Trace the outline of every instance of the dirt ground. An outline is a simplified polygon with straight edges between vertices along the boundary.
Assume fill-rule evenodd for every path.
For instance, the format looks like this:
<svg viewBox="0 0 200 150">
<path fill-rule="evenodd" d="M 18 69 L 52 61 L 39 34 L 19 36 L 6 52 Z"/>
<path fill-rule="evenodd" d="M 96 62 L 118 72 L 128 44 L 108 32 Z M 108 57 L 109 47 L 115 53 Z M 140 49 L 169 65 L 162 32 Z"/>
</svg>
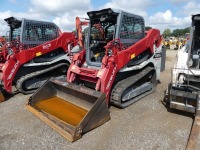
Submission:
<svg viewBox="0 0 200 150">
<path fill-rule="evenodd" d="M 91 131 L 92 132 L 87 133 L 79 140 L 73 143 L 66 140 L 54 130 L 34 116 L 34 115 L 26 110 L 24 106 L 27 100 L 30 95 L 17 94 L 5 102 L 0 104 L 0 150 L 28 150 L 26 149 L 49 150 L 91 150 L 133 150 L 183 150 L 185 148 L 190 131 L 193 120 L 192 115 L 191 115 L 177 111 L 171 110 L 161 102 L 164 97 L 164 93 L 170 81 L 170 70 L 173 65 L 177 51 L 173 50 L 167 50 L 166 69 L 162 74 L 161 72 L 160 84 L 158 84 L 156 92 L 144 98 L 125 109 L 120 109 L 113 107 L 110 108 L 111 120 L 98 128 Z M 199 142 L 197 146 L 199 146 Z"/>
</svg>

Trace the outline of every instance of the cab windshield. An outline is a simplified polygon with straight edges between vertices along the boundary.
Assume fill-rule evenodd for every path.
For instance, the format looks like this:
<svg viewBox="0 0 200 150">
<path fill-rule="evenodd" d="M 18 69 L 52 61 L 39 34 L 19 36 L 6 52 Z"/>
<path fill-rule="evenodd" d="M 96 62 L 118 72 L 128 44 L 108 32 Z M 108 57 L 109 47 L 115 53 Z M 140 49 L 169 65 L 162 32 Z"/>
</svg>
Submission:
<svg viewBox="0 0 200 150">
<path fill-rule="evenodd" d="M 106 44 L 114 39 L 115 35 L 115 30 L 116 20 L 104 21 L 100 21 L 100 19 L 95 20 L 91 21 L 90 37 L 89 46 L 91 54 L 91 61 L 99 62 L 102 59 L 101 56 L 104 56 L 105 52 L 105 50 L 104 46 L 106 46 Z"/>
</svg>

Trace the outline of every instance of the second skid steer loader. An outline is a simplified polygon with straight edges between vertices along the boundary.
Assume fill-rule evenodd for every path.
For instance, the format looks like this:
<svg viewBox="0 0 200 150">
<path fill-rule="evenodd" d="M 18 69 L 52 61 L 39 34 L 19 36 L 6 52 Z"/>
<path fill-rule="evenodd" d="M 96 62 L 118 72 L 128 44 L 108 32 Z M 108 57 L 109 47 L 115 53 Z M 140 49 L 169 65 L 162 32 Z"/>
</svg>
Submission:
<svg viewBox="0 0 200 150">
<path fill-rule="evenodd" d="M 18 91 L 24 94 L 28 94 L 32 93 L 44 83 L 48 78 L 53 77 L 59 77 L 62 75 L 66 76 L 66 73 L 71 61 L 71 56 L 79 51 L 84 44 L 82 37 L 82 27 L 83 25 L 87 26 L 88 21 L 84 21 L 77 17 L 76 18 L 76 28 L 78 33 L 76 37 L 74 33 L 69 32 L 65 32 L 61 33 L 59 28 L 53 23 L 49 22 L 29 20 L 27 19 L 18 20 L 13 17 L 5 19 L 10 27 L 10 32 L 9 41 L 4 45 L 4 49 L 0 53 L 0 86 L 1 90 L 0 95 L 0 102 L 5 100 L 4 95 L 11 94 Z M 75 50 L 71 48 L 78 46 L 81 48 Z M 15 39 L 18 34 L 20 38 L 19 41 Z"/>
<path fill-rule="evenodd" d="M 121 108 L 124 108 L 137 101 L 143 97 L 155 91 L 156 85 L 160 75 L 160 72 L 164 70 L 165 49 L 162 49 L 161 42 L 161 36 L 159 30 L 152 29 L 145 33 L 144 19 L 141 16 L 135 15 L 119 10 L 119 11 L 108 8 L 101 10 L 88 12 L 90 23 L 87 36 L 86 37 L 86 48 L 74 55 L 67 74 L 67 81 L 63 80 L 58 80 L 52 79 L 48 81 L 30 97 L 26 108 L 64 136 L 71 141 L 74 141 L 78 139 L 85 133 L 101 125 L 110 119 L 108 108 L 109 103 Z"/>
<path fill-rule="evenodd" d="M 195 116 L 192 129 L 189 137 L 186 149 L 188 150 L 195 149 L 195 148 L 200 130 L 200 14 L 195 14 L 197 15 L 192 15 L 192 21 L 190 29 L 190 38 L 184 47 L 178 51 L 177 55 L 177 59 L 173 69 L 172 70 L 172 80 L 169 87 L 169 98 L 170 108 L 176 109 L 194 114 Z"/>
</svg>

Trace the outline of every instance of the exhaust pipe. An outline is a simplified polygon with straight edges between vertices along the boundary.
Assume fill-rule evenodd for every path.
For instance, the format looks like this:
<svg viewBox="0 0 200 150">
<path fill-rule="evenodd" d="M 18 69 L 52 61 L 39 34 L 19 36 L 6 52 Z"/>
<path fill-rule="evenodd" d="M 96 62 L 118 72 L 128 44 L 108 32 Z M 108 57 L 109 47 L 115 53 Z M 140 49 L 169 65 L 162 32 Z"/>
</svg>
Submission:
<svg viewBox="0 0 200 150">
<path fill-rule="evenodd" d="M 74 141 L 82 137 L 83 134 L 105 123 L 110 119 L 110 114 L 106 102 L 106 98 L 105 94 L 82 86 L 51 78 L 42 86 L 30 97 L 26 106 L 27 109 L 58 132 L 63 136 L 70 141 Z"/>
</svg>

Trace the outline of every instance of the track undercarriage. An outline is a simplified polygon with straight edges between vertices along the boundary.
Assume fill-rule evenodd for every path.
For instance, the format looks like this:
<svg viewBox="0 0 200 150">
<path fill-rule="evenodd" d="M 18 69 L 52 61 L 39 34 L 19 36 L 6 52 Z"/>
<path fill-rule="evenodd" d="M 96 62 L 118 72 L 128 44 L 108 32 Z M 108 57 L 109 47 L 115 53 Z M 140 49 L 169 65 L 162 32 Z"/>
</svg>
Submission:
<svg viewBox="0 0 200 150">
<path fill-rule="evenodd" d="M 57 63 L 49 66 L 41 67 L 42 69 L 39 70 L 40 67 L 37 67 L 37 71 L 32 72 L 20 77 L 16 82 L 16 89 L 22 93 L 25 94 L 29 94 L 35 92 L 36 88 L 37 89 L 45 82 L 50 78 L 53 77 L 58 77 L 64 75 L 66 76 L 66 73 L 69 66 L 69 63 L 64 63 L 64 62 L 62 63 Z"/>
<path fill-rule="evenodd" d="M 157 82 L 156 78 L 156 74 L 154 68 L 150 67 L 147 67 L 143 69 L 136 74 L 120 81 L 113 87 L 111 94 L 110 102 L 114 104 L 116 106 L 122 108 L 124 108 L 128 106 L 151 93 L 155 91 Z"/>
</svg>

